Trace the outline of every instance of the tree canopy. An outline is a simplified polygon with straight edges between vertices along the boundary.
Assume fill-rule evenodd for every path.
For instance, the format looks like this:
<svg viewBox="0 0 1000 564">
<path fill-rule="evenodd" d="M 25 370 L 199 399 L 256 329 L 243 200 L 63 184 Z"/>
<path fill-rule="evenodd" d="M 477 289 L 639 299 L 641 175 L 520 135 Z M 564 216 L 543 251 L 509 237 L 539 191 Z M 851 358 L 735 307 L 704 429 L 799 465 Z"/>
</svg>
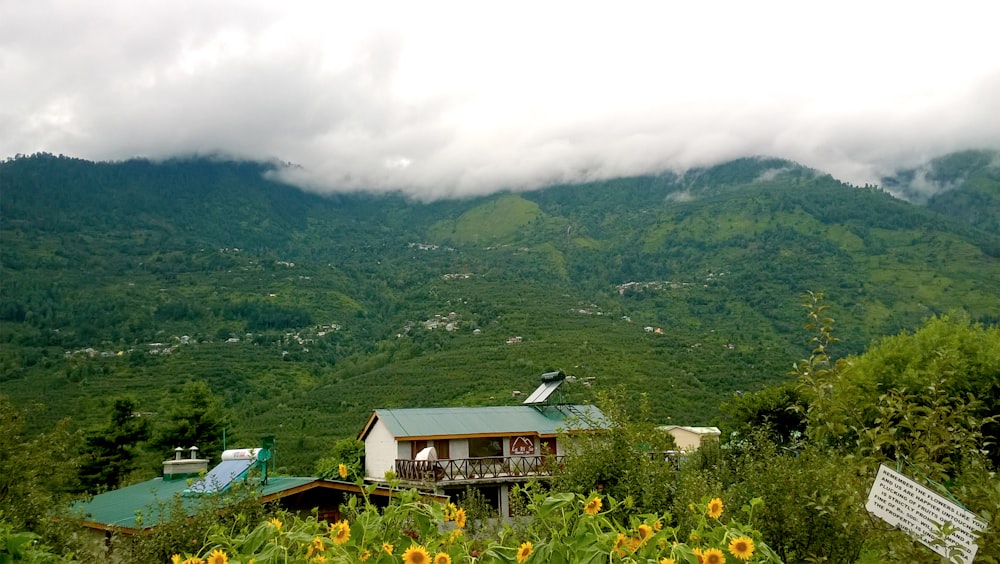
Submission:
<svg viewBox="0 0 1000 564">
<path fill-rule="evenodd" d="M 158 418 L 159 424 L 154 431 L 152 446 L 168 455 L 177 447 L 188 448 L 198 446 L 200 456 L 204 458 L 218 457 L 222 451 L 225 430 L 229 421 L 229 415 L 220 398 L 216 396 L 205 381 L 190 381 L 182 386 L 180 394 L 167 400 L 163 406 L 164 414 Z"/>
<path fill-rule="evenodd" d="M 97 493 L 109 489 L 116 489 L 136 467 L 139 445 L 150 437 L 151 427 L 149 420 L 137 414 L 136 402 L 129 398 L 119 398 L 114 401 L 110 409 L 109 420 L 104 426 L 90 430 L 85 434 L 83 451 L 80 464 L 79 475 L 82 489 L 91 493 Z"/>
</svg>

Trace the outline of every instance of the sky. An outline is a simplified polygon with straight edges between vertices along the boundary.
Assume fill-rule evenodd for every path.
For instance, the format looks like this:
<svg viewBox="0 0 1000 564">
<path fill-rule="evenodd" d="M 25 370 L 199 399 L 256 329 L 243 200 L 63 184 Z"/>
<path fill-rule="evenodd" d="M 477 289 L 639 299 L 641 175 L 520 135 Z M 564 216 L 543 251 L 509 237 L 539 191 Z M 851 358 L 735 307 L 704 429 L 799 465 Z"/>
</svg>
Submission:
<svg viewBox="0 0 1000 564">
<path fill-rule="evenodd" d="M 314 191 L 402 191 L 420 199 L 449 198 L 707 166 L 739 157 L 761 155 L 790 159 L 859 185 L 952 151 L 970 148 L 1000 149 L 1000 2 L 770 1 L 526 2 L 163 0 L 0 0 L 0 159 L 41 151 L 94 160 L 210 155 L 291 163 L 284 178 Z"/>
</svg>

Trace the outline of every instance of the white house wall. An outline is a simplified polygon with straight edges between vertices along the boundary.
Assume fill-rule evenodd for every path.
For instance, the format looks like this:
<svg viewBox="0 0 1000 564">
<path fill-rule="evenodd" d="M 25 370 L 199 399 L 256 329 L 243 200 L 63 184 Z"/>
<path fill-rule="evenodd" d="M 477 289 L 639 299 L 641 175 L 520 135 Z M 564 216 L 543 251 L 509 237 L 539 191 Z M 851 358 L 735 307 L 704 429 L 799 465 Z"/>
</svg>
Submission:
<svg viewBox="0 0 1000 564">
<path fill-rule="evenodd" d="M 387 471 L 394 470 L 395 460 L 398 456 L 397 443 L 387 427 L 381 420 L 377 420 L 369 432 L 365 440 L 365 473 L 368 478 L 382 479 Z M 403 458 L 410 458 L 408 452 Z"/>
<path fill-rule="evenodd" d="M 705 439 L 718 439 L 718 434 L 701 434 L 690 431 L 686 429 L 676 428 L 669 430 L 673 437 L 678 448 L 682 450 L 697 450 Z"/>
<path fill-rule="evenodd" d="M 573 436 L 561 436 L 556 439 L 556 447 L 554 455 L 557 456 L 564 456 L 570 453 L 574 447 L 578 443 Z"/>
<path fill-rule="evenodd" d="M 675 429 L 670 431 L 673 434 L 675 442 L 678 448 L 682 450 L 697 450 L 700 446 L 700 436 L 682 429 Z"/>
<path fill-rule="evenodd" d="M 451 439 L 449 446 L 449 455 L 451 459 L 464 459 L 469 458 L 469 443 L 468 439 Z"/>
</svg>

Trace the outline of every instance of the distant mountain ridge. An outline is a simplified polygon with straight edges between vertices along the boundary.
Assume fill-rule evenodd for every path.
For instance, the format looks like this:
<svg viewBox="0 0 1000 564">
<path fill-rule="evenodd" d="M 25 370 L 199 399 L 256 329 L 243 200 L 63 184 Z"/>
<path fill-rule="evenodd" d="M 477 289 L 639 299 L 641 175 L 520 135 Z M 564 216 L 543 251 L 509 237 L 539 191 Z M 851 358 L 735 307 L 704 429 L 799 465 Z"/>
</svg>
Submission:
<svg viewBox="0 0 1000 564">
<path fill-rule="evenodd" d="M 946 155 L 932 160 L 922 167 L 898 171 L 896 175 L 883 179 L 883 183 L 888 189 L 897 191 L 904 197 L 943 215 L 995 234 L 1000 234 L 1000 152 L 984 150 L 971 150 Z"/>
<path fill-rule="evenodd" d="M 878 188 L 848 186 L 827 174 L 779 159 L 747 158 L 704 169 L 457 200 L 418 203 L 397 195 L 315 195 L 270 180 L 271 164 L 203 160 L 96 163 L 45 154 L 0 162 L 0 385 L 17 401 L 46 403 L 39 427 L 73 411 L 86 423 L 113 394 L 130 392 L 153 402 L 187 379 L 205 380 L 240 417 L 234 433 L 274 432 L 308 452 L 332 438 L 352 435 L 373 407 L 515 402 L 511 390 L 529 389 L 540 373 L 556 369 L 594 379 L 592 387 L 568 387 L 568 399 L 586 402 L 598 390 L 623 385 L 632 393 L 647 392 L 664 421 L 707 424 L 726 395 L 786 379 L 790 363 L 808 354 L 800 299 L 806 291 L 824 292 L 837 322 L 837 354 L 858 352 L 878 337 L 915 328 L 929 315 L 953 312 L 990 324 L 1000 319 L 1000 234 L 988 209 L 997 196 L 996 162 L 979 153 L 947 157 L 930 165 L 932 180 L 962 179 L 920 207 Z M 308 465 L 291 455 L 286 463 Z"/>
</svg>

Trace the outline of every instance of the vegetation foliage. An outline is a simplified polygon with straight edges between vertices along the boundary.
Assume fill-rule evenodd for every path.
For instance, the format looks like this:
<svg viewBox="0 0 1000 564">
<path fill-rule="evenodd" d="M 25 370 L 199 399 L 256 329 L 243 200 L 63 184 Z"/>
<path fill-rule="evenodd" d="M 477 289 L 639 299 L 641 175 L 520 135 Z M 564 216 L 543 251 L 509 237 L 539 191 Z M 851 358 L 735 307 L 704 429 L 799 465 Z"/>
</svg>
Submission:
<svg viewBox="0 0 1000 564">
<path fill-rule="evenodd" d="M 382 510 L 367 502 L 367 495 L 353 499 L 343 508 L 345 520 L 328 524 L 313 517 L 271 513 L 252 503 L 220 520 L 218 508 L 204 511 L 198 520 L 169 521 L 156 534 L 117 544 L 118 550 L 149 561 L 176 555 L 177 561 L 280 562 L 349 561 L 524 562 L 528 561 L 721 562 L 721 558 L 758 562 L 881 561 L 936 562 L 939 557 L 900 531 L 881 525 L 862 510 L 879 464 L 894 464 L 915 480 L 958 500 L 989 523 L 978 542 L 979 561 L 997 561 L 1000 494 L 991 460 L 996 448 L 984 440 L 983 428 L 996 417 L 978 411 L 978 400 L 940 401 L 947 393 L 918 398 L 904 394 L 862 395 L 854 387 L 863 381 L 857 369 L 883 357 L 885 343 L 919 356 L 926 338 L 957 335 L 957 339 L 937 343 L 938 356 L 964 358 L 963 367 L 975 367 L 975 351 L 989 350 L 1000 341 L 998 330 L 951 319 L 932 319 L 912 335 L 903 334 L 875 344 L 862 355 L 832 359 L 827 352 L 836 341 L 822 294 L 807 295 L 814 353 L 797 364 L 799 394 L 767 396 L 772 410 L 775 397 L 794 397 L 787 409 L 804 408 L 805 433 L 791 432 L 786 436 L 746 420 L 724 441 L 675 458 L 650 456 L 671 445 L 651 423 L 646 408 L 627 409 L 620 398 L 608 397 L 602 403 L 610 420 L 606 436 L 583 435 L 551 483 L 531 485 L 522 492 L 525 520 L 479 528 L 479 534 L 469 534 L 471 509 L 427 502 L 415 491 L 404 493 Z M 341 478 L 348 474 L 347 464 L 356 462 L 358 443 L 344 440 L 331 452 Z M 52 561 L 72 561 L 75 545 L 63 544 L 63 556 L 53 548 L 42 551 Z M 926 425 L 900 425 L 914 414 L 951 431 L 946 434 L 932 432 Z M 759 422 L 759 411 L 737 407 L 729 411 Z M 827 419 L 842 411 L 851 425 L 828 425 Z M 760 405 L 759 394 L 748 394 L 732 402 Z M 954 380 L 934 382 L 934 390 L 944 390 Z M 832 385 L 842 386 L 841 395 L 829 394 Z M 957 545 L 951 547 L 954 558 L 961 558 Z M 471 508 L 476 500 L 464 497 Z"/>
<path fill-rule="evenodd" d="M 176 444 L 165 444 L 161 431 L 177 414 L 157 398 L 178 396 L 185 382 L 203 382 L 219 400 L 227 434 L 244 441 L 274 434 L 284 470 L 307 473 L 332 442 L 354 436 L 374 407 L 515 403 L 512 392 L 532 387 L 539 373 L 559 368 L 592 385 L 567 387 L 567 400 L 593 399 L 593 392 L 624 385 L 634 399 L 642 392 L 661 423 L 710 424 L 722 399 L 788 381 L 784 367 L 800 355 L 795 295 L 820 287 L 837 306 L 843 354 L 859 353 L 874 338 L 916 328 L 928 315 L 953 313 L 990 324 L 1000 309 L 1000 233 L 950 220 L 959 210 L 914 206 L 873 187 L 853 187 L 787 161 L 747 158 L 681 175 L 664 174 L 462 200 L 416 203 L 394 195 L 315 196 L 267 179 L 272 165 L 204 160 L 98 163 L 41 154 L 0 162 L 0 384 L 17 404 L 39 404 L 29 423 L 30 434 L 49 430 L 68 412 L 75 430 L 99 427 L 113 399 L 128 393 L 155 427 L 153 441 L 141 446 L 140 467 L 151 473 Z M 973 154 L 937 164 L 934 179 L 955 188 L 950 193 L 994 190 L 993 161 Z"/>
<path fill-rule="evenodd" d="M 359 500 L 346 521 L 352 540 L 337 545 L 327 524 L 302 516 L 277 516 L 282 526 L 267 523 L 263 508 L 223 522 L 212 512 L 175 536 L 146 536 L 146 544 L 118 548 L 144 562 L 224 554 L 230 560 L 333 555 L 389 559 L 378 543 L 392 544 L 395 559 L 414 546 L 455 560 L 660 559 L 695 562 L 695 549 L 736 557 L 728 542 L 751 539 L 758 561 L 932 561 L 931 552 L 898 531 L 887 531 L 860 510 L 879 464 L 885 463 L 961 501 L 990 524 L 979 544 L 982 562 L 998 561 L 1000 494 L 996 479 L 1000 373 L 1000 236 L 987 220 L 966 221 L 965 181 L 979 203 L 996 192 L 995 161 L 968 154 L 935 164 L 934 181 L 951 182 L 954 196 L 916 207 L 873 187 L 856 188 L 785 161 L 748 158 L 708 169 L 421 205 L 393 195 L 319 197 L 266 180 L 267 165 L 205 161 L 93 163 L 46 154 L 0 162 L 0 527 L 10 554 L 73 561 L 82 547 L 51 520 L 74 492 L 149 477 L 175 446 L 195 446 L 215 458 L 225 437 L 255 444 L 260 436 L 275 434 L 278 472 L 359 475 L 356 433 L 375 407 L 502 404 L 535 385 L 538 374 L 561 368 L 577 378 L 562 389 L 564 402 L 600 401 L 614 423 L 601 440 L 587 438 L 551 483 L 525 494 L 532 523 L 451 538 L 456 510 L 405 496 L 381 513 Z M 657 425 L 714 423 L 724 427 L 724 440 L 683 458 L 658 457 L 671 447 Z M 806 300 L 808 346 L 803 349 L 795 297 L 818 287 Z M 707 515 L 716 497 L 727 508 L 721 520 Z M 644 529 L 661 526 L 645 543 Z"/>
</svg>

